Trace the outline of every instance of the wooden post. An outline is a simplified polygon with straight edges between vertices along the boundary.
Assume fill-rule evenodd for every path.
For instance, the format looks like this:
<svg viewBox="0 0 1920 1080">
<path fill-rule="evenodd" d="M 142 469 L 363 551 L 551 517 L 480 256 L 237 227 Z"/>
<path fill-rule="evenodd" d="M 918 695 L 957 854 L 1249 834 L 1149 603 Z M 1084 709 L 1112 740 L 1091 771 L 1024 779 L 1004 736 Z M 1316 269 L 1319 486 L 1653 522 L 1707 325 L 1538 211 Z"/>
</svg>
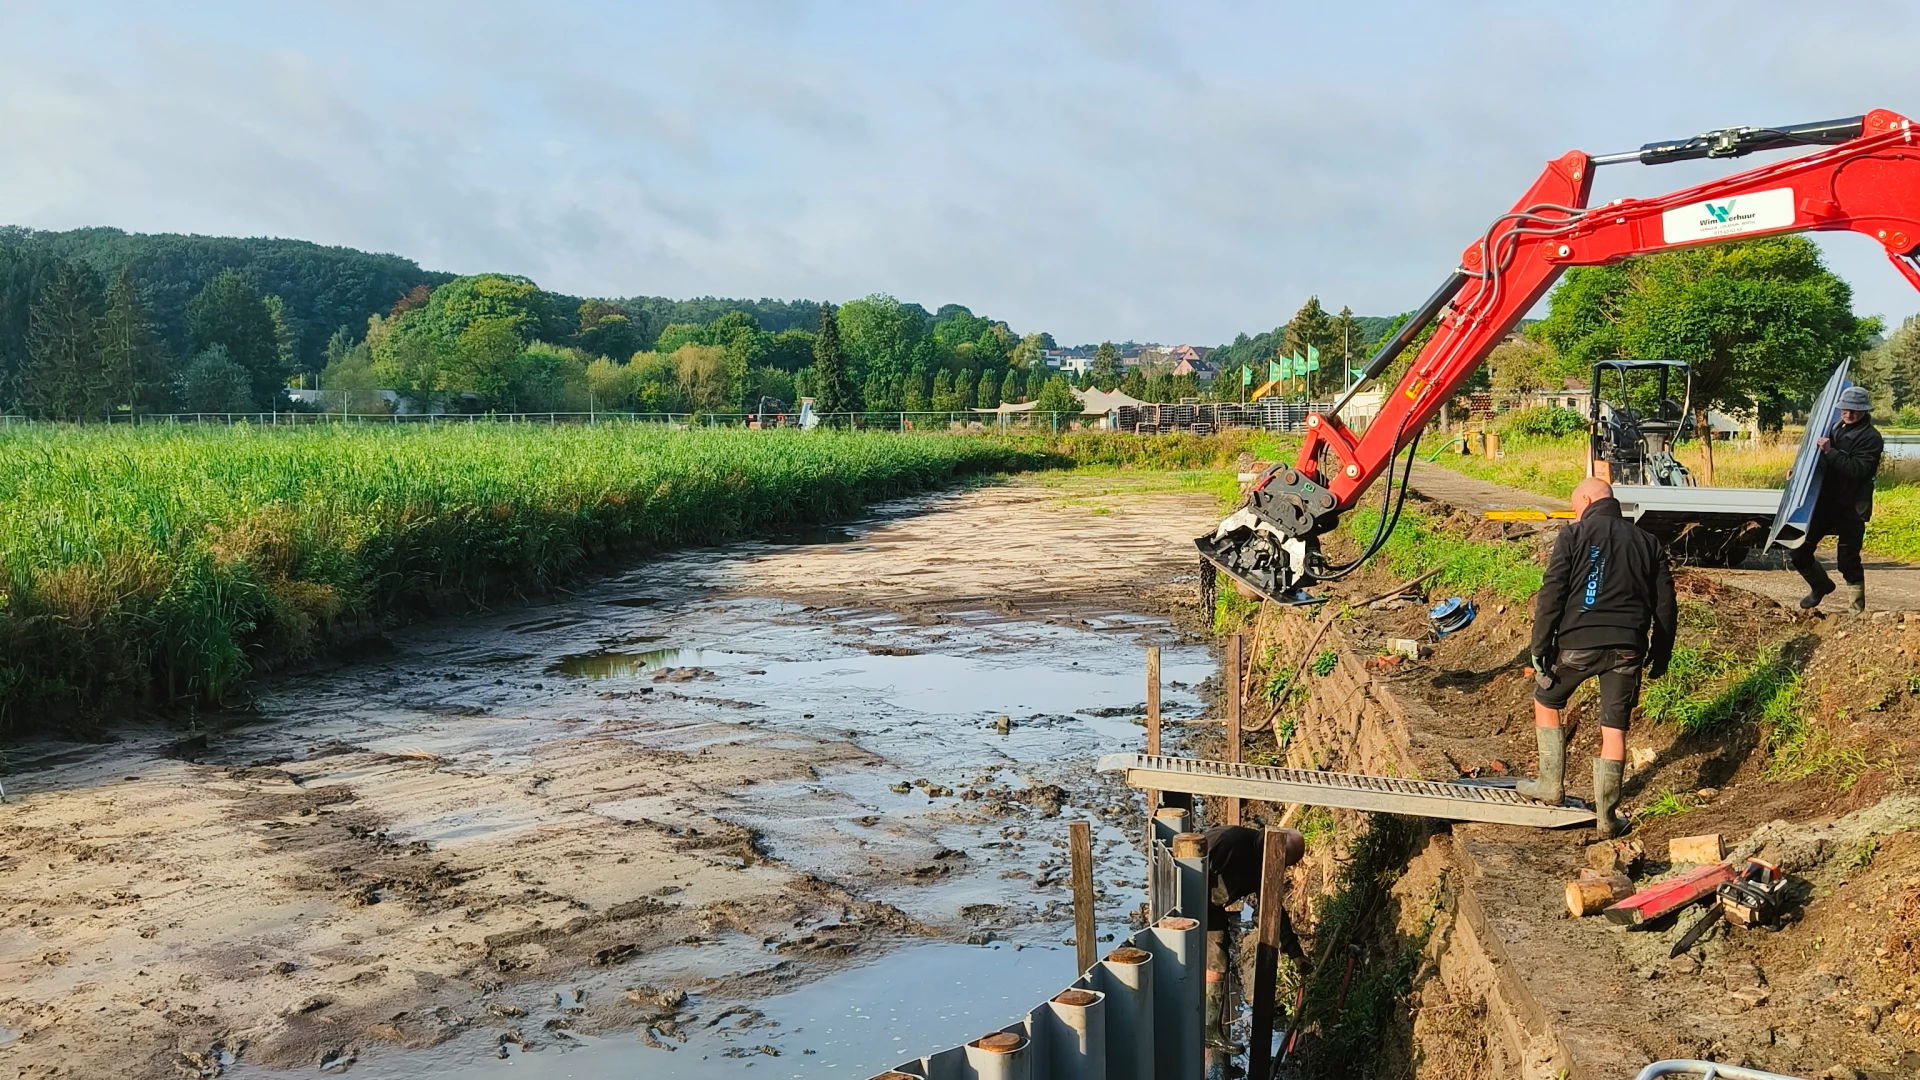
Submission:
<svg viewBox="0 0 1920 1080">
<path fill-rule="evenodd" d="M 1224 682 L 1227 694 L 1226 717 L 1227 761 L 1240 764 L 1242 758 L 1241 715 L 1242 697 L 1241 693 L 1242 635 L 1237 633 L 1230 636 L 1227 643 L 1226 671 Z M 1236 797 L 1227 797 L 1225 809 L 1225 824 L 1236 825 L 1241 824 L 1241 800 Z"/>
<path fill-rule="evenodd" d="M 1148 646 L 1147 651 L 1146 728 L 1146 752 L 1150 755 L 1161 754 L 1160 675 L 1160 649 L 1156 646 Z M 1149 789 L 1144 792 L 1147 816 L 1149 820 L 1147 843 L 1152 844 L 1151 820 L 1158 809 L 1159 792 Z"/>
<path fill-rule="evenodd" d="M 1252 1000 L 1251 1030 L 1247 1076 L 1264 1078 L 1271 1075 L 1272 1036 L 1275 1013 L 1281 913 L 1286 873 L 1285 832 L 1270 828 L 1265 831 L 1257 917 L 1257 939 Z"/>
<path fill-rule="evenodd" d="M 1077 971 L 1082 974 L 1094 966 L 1097 958 L 1090 824 L 1084 820 L 1069 823 L 1070 878 L 1073 900 Z"/>
</svg>

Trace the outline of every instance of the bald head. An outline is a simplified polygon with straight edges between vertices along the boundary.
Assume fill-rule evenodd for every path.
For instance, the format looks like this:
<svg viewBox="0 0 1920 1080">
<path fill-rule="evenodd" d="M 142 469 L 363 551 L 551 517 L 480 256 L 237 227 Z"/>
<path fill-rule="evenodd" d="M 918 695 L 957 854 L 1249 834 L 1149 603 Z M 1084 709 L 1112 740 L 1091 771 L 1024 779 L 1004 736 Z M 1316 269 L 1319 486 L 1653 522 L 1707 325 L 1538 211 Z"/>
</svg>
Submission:
<svg viewBox="0 0 1920 1080">
<path fill-rule="evenodd" d="M 1590 477 L 1581 481 L 1572 492 L 1570 501 L 1571 509 L 1576 518 L 1583 517 L 1589 506 L 1595 502 L 1615 497 L 1611 484 L 1604 480 Z"/>
</svg>

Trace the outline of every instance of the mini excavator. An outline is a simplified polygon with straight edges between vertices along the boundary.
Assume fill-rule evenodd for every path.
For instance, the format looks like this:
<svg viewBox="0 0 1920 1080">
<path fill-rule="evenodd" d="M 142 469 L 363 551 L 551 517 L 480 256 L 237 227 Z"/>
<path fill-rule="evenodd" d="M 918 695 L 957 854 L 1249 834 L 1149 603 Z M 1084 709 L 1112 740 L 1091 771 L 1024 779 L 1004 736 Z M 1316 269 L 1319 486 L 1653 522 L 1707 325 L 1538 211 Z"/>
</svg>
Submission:
<svg viewBox="0 0 1920 1080">
<path fill-rule="evenodd" d="M 1247 588 L 1280 603 L 1313 603 L 1307 588 L 1348 575 L 1379 550 L 1400 517 L 1420 433 L 1501 341 L 1570 266 L 1610 264 L 1632 256 L 1730 240 L 1804 231 L 1853 231 L 1878 240 L 1898 272 L 1920 290 L 1920 144 L 1907 117 L 1877 109 L 1860 117 L 1774 128 L 1734 127 L 1599 157 L 1574 150 L 1549 163 L 1527 192 L 1463 251 L 1459 265 L 1405 323 L 1371 355 L 1362 376 L 1326 413 L 1309 414 L 1296 462 L 1274 466 L 1259 476 L 1242 504 L 1211 533 L 1195 540 L 1204 560 Z M 1600 166 L 1727 158 L 1806 145 L 1815 150 L 1665 195 L 1588 206 L 1594 170 Z M 1340 566 L 1327 562 L 1318 542 L 1384 473 L 1379 523 L 1358 559 Z M 1356 434 L 1338 416 L 1361 388 L 1379 378 L 1430 325 L 1433 331 L 1362 434 Z"/>
</svg>

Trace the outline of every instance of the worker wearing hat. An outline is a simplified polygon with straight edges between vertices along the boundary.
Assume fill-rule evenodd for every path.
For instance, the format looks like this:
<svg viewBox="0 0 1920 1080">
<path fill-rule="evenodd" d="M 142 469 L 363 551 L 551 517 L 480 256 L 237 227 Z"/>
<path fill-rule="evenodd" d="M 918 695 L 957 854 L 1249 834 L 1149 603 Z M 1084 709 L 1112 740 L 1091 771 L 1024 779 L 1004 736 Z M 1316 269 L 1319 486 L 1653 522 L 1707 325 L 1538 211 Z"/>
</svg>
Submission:
<svg viewBox="0 0 1920 1080">
<path fill-rule="evenodd" d="M 1855 385 L 1843 389 L 1838 398 L 1840 421 L 1818 441 L 1820 490 L 1804 542 L 1792 552 L 1790 562 L 1807 582 L 1810 592 L 1798 602 L 1802 609 L 1813 610 L 1836 586 L 1815 559 L 1815 547 L 1828 535 L 1837 537 L 1836 564 L 1851 593 L 1849 611 L 1861 614 L 1866 608 L 1864 577 L 1860 554 L 1865 525 L 1871 516 L 1874 483 L 1884 449 L 1884 439 L 1871 422 L 1871 398 L 1865 388 Z"/>
</svg>

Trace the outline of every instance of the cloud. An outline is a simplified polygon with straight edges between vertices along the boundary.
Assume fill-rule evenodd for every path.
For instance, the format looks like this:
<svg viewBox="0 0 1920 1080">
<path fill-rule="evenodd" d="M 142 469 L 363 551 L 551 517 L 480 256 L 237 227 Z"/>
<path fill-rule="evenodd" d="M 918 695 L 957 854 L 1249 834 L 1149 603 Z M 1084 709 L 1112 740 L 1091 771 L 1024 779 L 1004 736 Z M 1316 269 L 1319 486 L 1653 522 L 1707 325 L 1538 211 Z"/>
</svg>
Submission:
<svg viewBox="0 0 1920 1080">
<path fill-rule="evenodd" d="M 1828 14 L 1811 27 L 1784 3 L 1710 5 L 1678 13 L 1650 3 L 1616 5 L 1602 18 L 1526 5 L 1171 5 L 1144 1 L 932 6 L 839 0 L 810 5 L 735 0 L 709 5 L 463 3 L 200 7 L 158 15 L 130 2 L 88 10 L 13 5 L 0 19 L 0 118 L 10 149 L 0 161 L 0 202 L 20 224 L 283 235 L 402 253 L 438 269 L 516 271 L 567 293 L 851 297 L 881 290 L 933 306 L 950 301 L 1067 339 L 1220 340 L 1280 323 L 1311 293 L 1364 313 L 1395 313 L 1422 299 L 1471 238 L 1565 148 L 1611 150 L 1725 123 L 1794 121 L 1903 105 L 1909 79 L 1871 44 L 1913 36 L 1916 16 L 1897 5 Z M 1897 316 L 1920 307 L 1867 241 L 1827 247 L 1858 288 L 1861 308 Z M 1664 191 L 1715 173 L 1718 165 L 1604 173 L 1607 196 Z M 1739 33 L 1737 47 L 1715 47 L 1701 28 L 1787 24 L 1795 34 Z"/>
</svg>

